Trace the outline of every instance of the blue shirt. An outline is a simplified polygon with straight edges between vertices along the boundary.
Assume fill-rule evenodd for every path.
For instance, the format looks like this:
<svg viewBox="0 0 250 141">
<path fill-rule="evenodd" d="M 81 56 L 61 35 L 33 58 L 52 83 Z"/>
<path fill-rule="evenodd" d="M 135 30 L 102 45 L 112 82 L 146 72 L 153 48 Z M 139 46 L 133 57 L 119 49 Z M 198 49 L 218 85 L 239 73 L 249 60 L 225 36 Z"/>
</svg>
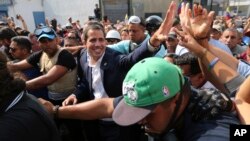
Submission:
<svg viewBox="0 0 250 141">
<path fill-rule="evenodd" d="M 134 50 L 136 48 L 140 47 L 141 45 L 142 44 L 136 45 L 138 44 L 134 43 L 130 40 L 122 40 L 124 41 L 120 41 L 119 43 L 111 45 L 109 45 L 107 46 L 123 54 L 128 54 Z M 157 52 L 155 56 L 157 57 L 161 57 L 163 58 L 165 54 L 165 48 L 162 44 L 161 47 L 159 51 Z M 147 33 L 146 39 L 145 37 L 144 41 L 149 39 L 150 37 Z"/>
<path fill-rule="evenodd" d="M 248 77 L 250 73 L 250 67 L 249 63 L 246 62 L 242 60 L 239 60 L 238 69 L 237 67 L 237 72 L 241 75 L 245 77 Z"/>
<path fill-rule="evenodd" d="M 228 46 L 227 46 L 221 42 L 217 40 L 215 40 L 211 38 L 210 37 L 209 42 L 210 44 L 228 53 L 232 55 L 232 53 Z M 190 51 L 186 48 L 182 46 L 178 45 L 177 45 L 176 49 L 175 54 L 180 55 L 184 54 L 185 53 Z"/>
</svg>

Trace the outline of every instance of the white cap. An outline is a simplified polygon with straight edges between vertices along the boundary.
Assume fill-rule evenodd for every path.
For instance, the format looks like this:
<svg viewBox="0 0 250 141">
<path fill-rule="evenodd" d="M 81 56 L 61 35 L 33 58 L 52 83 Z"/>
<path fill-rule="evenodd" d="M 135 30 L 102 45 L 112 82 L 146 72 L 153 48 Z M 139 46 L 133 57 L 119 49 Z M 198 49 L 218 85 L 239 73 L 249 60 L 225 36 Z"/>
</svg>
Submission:
<svg viewBox="0 0 250 141">
<path fill-rule="evenodd" d="M 222 27 L 220 25 L 216 24 L 211 27 L 213 28 L 220 32 L 223 32 Z"/>
<path fill-rule="evenodd" d="M 120 33 L 116 30 L 112 30 L 108 31 L 108 32 L 106 36 L 106 39 L 112 38 L 113 39 L 117 39 L 121 40 L 121 38 Z"/>
</svg>

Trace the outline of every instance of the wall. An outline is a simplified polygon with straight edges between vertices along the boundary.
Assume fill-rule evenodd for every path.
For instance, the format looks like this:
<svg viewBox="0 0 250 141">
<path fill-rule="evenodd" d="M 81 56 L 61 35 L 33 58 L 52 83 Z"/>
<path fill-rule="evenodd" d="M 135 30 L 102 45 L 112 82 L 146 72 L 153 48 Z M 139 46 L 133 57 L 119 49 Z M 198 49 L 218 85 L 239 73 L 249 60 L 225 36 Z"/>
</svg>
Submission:
<svg viewBox="0 0 250 141">
<path fill-rule="evenodd" d="M 42 4 L 40 0 L 14 0 L 13 3 L 13 5 L 10 5 L 8 8 L 8 15 L 11 17 L 13 17 L 15 22 L 17 26 L 22 26 L 21 22 L 16 19 L 16 14 L 20 14 L 26 22 L 30 31 L 34 31 L 35 28 L 33 15 L 33 11 L 43 11 L 43 9 Z"/>
<path fill-rule="evenodd" d="M 80 23 L 83 24 L 88 18 L 88 16 L 94 16 L 94 12 L 95 4 L 100 2 L 97 0 L 44 0 L 44 6 L 45 16 L 49 18 L 49 19 L 56 18 L 61 25 L 65 25 L 68 21 L 66 20 L 71 16 L 73 21 L 80 20 Z"/>
<path fill-rule="evenodd" d="M 72 16 L 73 21 L 80 20 L 80 23 L 84 23 L 88 18 L 88 16 L 94 16 L 94 12 L 95 4 L 100 2 L 98 1 L 100 0 L 13 0 L 13 5 L 8 6 L 8 14 L 11 18 L 12 16 L 17 24 L 17 25 L 21 26 L 21 22 L 17 21 L 15 17 L 16 17 L 16 14 L 21 14 L 24 19 L 26 22 L 30 31 L 34 31 L 35 27 L 33 15 L 33 11 L 44 11 L 45 15 L 48 19 L 56 18 L 61 25 L 65 25 L 67 23 L 67 19 Z"/>
<path fill-rule="evenodd" d="M 169 5 L 171 2 L 171 0 L 158 0 L 154 1 L 150 0 L 132 0 L 132 7 L 134 15 L 141 16 L 139 17 L 144 17 L 145 19 L 145 13 L 161 13 L 163 18 L 164 16 L 165 18 L 166 10 L 168 9 Z"/>
</svg>

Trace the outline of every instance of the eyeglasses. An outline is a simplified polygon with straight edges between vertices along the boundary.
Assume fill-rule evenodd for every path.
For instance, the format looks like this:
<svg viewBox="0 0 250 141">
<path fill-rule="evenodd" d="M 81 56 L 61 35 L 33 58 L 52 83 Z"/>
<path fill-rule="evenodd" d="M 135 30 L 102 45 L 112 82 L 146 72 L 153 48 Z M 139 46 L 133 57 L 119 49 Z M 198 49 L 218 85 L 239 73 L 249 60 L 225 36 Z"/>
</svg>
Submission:
<svg viewBox="0 0 250 141">
<path fill-rule="evenodd" d="M 34 32 L 34 34 L 38 37 L 42 34 L 52 34 L 56 35 L 55 31 L 51 28 L 46 26 L 44 26 L 40 28 L 36 28 Z"/>
<path fill-rule="evenodd" d="M 115 43 L 119 41 L 116 39 L 106 39 L 108 43 Z"/>
</svg>

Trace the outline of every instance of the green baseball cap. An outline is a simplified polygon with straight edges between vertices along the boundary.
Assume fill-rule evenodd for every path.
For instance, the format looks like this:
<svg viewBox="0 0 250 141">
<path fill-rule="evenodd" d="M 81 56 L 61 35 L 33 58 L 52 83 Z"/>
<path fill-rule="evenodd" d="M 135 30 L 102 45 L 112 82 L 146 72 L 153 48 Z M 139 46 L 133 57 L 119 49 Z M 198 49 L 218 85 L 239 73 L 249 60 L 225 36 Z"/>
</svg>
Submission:
<svg viewBox="0 0 250 141">
<path fill-rule="evenodd" d="M 125 126 L 130 125 L 136 123 L 148 115 L 155 108 L 157 104 L 169 99 L 173 97 L 180 91 L 182 86 L 184 82 L 184 78 L 181 71 L 177 66 L 166 61 L 162 58 L 152 57 L 143 60 L 134 65 L 127 74 L 123 82 L 123 98 L 115 108 L 112 116 L 115 122 L 120 125 Z"/>
</svg>

